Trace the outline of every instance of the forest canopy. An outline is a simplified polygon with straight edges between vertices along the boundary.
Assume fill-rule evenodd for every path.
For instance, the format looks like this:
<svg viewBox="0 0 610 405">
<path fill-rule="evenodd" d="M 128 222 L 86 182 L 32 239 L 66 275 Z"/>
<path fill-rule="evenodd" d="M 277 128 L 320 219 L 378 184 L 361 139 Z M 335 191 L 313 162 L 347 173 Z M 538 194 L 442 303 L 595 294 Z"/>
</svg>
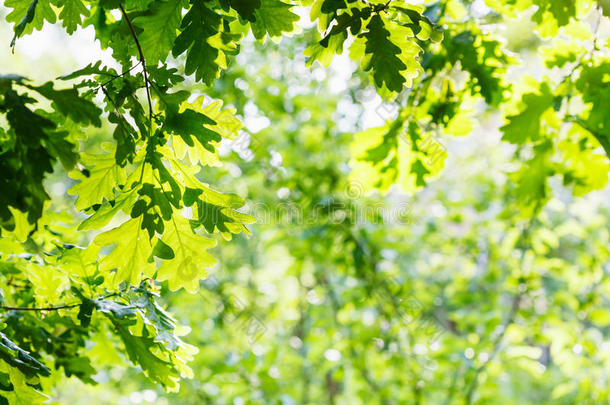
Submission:
<svg viewBox="0 0 610 405">
<path fill-rule="evenodd" d="M 0 404 L 62 403 L 303 404 L 610 404 L 609 218 L 610 96 L 610 2 L 575 0 L 5 0 L 0 8 L 3 49 L 0 81 Z"/>
</svg>

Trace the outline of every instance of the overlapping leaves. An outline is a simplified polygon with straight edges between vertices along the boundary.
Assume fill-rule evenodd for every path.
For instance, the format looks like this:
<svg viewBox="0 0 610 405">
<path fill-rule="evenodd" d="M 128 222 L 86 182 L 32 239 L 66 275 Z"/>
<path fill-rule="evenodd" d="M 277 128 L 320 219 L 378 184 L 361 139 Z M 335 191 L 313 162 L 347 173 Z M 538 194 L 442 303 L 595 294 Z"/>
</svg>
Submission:
<svg viewBox="0 0 610 405">
<path fill-rule="evenodd" d="M 92 214 L 81 226 L 82 230 L 105 226 L 121 213 L 132 217 L 120 225 L 97 236 L 91 249 L 98 249 L 108 246 L 113 250 L 100 258 L 100 271 L 107 274 L 112 273 L 111 282 L 115 286 L 124 281 L 135 285 L 144 277 L 152 277 L 156 270 L 155 257 L 162 262 L 158 272 L 162 280 L 169 280 L 170 288 L 177 289 L 184 286 L 190 290 L 197 289 L 199 280 L 205 277 L 205 268 L 216 263 L 204 250 L 214 246 L 216 242 L 198 234 L 197 228 L 205 225 L 205 232 L 212 234 L 217 231 L 228 233 L 248 232 L 243 223 L 252 222 L 252 218 L 234 211 L 245 203 L 239 198 L 215 192 L 195 176 L 199 169 L 193 164 L 215 160 L 216 149 L 223 137 L 232 138 L 240 127 L 239 121 L 232 117 L 231 112 L 221 110 L 221 105 L 215 101 L 205 106 L 203 97 L 193 104 L 186 103 L 188 92 L 168 93 L 151 81 L 158 100 L 158 112 L 155 116 L 156 125 L 152 122 L 142 122 L 134 128 L 119 109 L 119 121 L 130 127 L 133 133 L 137 133 L 139 127 L 148 132 L 151 124 L 150 135 L 141 131 L 133 143 L 131 153 L 135 158 L 124 167 L 117 166 L 111 153 L 84 156 L 86 175 L 81 171 L 73 171 L 73 176 L 80 181 L 69 192 L 78 196 L 76 207 Z M 206 201 L 213 209 L 205 211 L 200 202 L 197 214 L 191 214 L 192 221 L 182 212 L 184 208 L 192 206 L 197 201 Z M 118 111 L 120 104 L 115 100 L 108 103 Z M 142 120 L 145 116 L 131 115 L 130 119 Z M 78 73 L 92 74 L 93 70 L 86 70 Z M 125 109 L 124 114 L 132 112 Z"/>
<path fill-rule="evenodd" d="M 7 139 L 3 141 L 0 177 L 0 185 L 4 191 L 0 199 L 0 217 L 3 222 L 10 221 L 12 216 L 7 208 L 12 207 L 28 214 L 30 222 L 34 222 L 42 216 L 43 204 L 50 198 L 42 185 L 46 175 L 52 172 L 54 164 L 59 161 L 68 171 L 77 163 L 78 156 L 73 134 L 68 133 L 69 124 L 66 120 L 87 125 L 101 126 L 100 116 L 101 110 L 87 98 L 80 96 L 76 89 L 56 90 L 50 82 L 42 86 L 29 85 L 25 78 L 12 75 L 0 76 L 0 111 L 10 126 L 6 130 Z M 33 104 L 45 99 L 51 103 L 52 111 L 32 108 Z M 38 94 L 38 100 L 23 91 L 29 89 Z"/>
</svg>

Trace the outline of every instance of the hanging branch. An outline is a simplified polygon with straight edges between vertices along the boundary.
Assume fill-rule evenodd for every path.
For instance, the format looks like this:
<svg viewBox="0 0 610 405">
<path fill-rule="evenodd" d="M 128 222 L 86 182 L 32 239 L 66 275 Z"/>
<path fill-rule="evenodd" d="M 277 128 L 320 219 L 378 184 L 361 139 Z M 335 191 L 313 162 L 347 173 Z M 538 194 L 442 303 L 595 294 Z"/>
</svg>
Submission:
<svg viewBox="0 0 610 405">
<path fill-rule="evenodd" d="M 147 98 L 149 113 L 149 132 L 148 137 L 150 138 L 152 135 L 152 128 L 153 112 L 152 103 L 147 70 L 145 60 L 141 46 L 136 34 L 135 30 L 128 17 L 125 10 L 121 4 L 118 5 L 124 18 L 127 23 L 138 50 L 140 63 L 142 64 L 142 67 L 144 79 Z M 146 157 L 142 165 L 142 169 L 140 175 L 139 183 L 141 183 L 143 178 L 144 172 L 146 165 Z M 148 156 L 148 150 L 147 153 Z"/>
<path fill-rule="evenodd" d="M 119 7 L 124 18 L 127 23 L 131 33 L 134 39 L 138 50 L 140 63 L 142 64 L 142 67 L 145 84 L 146 91 L 149 110 L 149 118 L 152 123 L 153 112 L 152 105 L 151 96 L 148 77 L 145 60 L 142 49 L 134 29 L 122 5 L 119 3 Z"/>
</svg>

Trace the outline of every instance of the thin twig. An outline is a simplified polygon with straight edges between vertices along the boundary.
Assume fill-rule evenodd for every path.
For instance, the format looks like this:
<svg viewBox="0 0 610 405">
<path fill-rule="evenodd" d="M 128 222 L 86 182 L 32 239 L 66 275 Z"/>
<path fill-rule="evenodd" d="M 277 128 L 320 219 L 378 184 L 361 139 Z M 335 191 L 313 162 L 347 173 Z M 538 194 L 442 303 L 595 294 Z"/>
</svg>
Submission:
<svg viewBox="0 0 610 405">
<path fill-rule="evenodd" d="M 375 10 L 376 12 L 380 12 L 386 9 L 390 4 L 392 0 L 388 0 L 385 4 Z"/>
<path fill-rule="evenodd" d="M 77 302 L 79 303 L 66 304 L 57 306 L 43 307 L 20 307 L 4 306 L 0 306 L 0 310 L 11 311 L 40 311 L 38 312 L 47 311 L 54 311 L 64 309 L 69 309 L 81 306 L 84 302 Z M 117 293 L 112 293 L 93 299 L 94 300 L 105 299 L 117 295 Z"/>
<path fill-rule="evenodd" d="M 119 3 L 119 7 L 124 18 L 127 23 L 133 38 L 134 38 L 139 54 L 139 59 L 142 65 L 148 104 L 149 110 L 149 118 L 152 124 L 153 113 L 151 95 L 149 87 L 149 82 L 148 77 L 145 60 L 142 49 L 134 29 L 122 5 Z"/>
<path fill-rule="evenodd" d="M 4 306 L 0 306 L 0 309 L 8 311 L 53 311 L 57 310 L 73 308 L 82 305 L 82 301 L 81 303 L 77 303 L 68 305 L 64 305 L 52 307 L 43 307 L 39 308 L 33 307 L 18 307 Z"/>
<path fill-rule="evenodd" d="M 141 61 L 138 61 L 138 62 L 128 69 L 117 75 L 113 75 L 109 73 L 107 75 L 111 76 L 113 78 L 99 84 L 96 88 L 89 90 L 89 92 L 95 92 L 101 88 L 111 83 L 111 82 L 124 76 L 141 64 Z"/>
</svg>

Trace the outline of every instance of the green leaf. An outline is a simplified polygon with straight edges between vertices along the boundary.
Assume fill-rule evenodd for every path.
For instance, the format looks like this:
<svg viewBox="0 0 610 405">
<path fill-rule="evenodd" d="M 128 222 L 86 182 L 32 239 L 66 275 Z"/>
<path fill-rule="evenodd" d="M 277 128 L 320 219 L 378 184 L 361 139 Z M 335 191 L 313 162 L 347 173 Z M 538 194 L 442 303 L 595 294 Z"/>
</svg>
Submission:
<svg viewBox="0 0 610 405">
<path fill-rule="evenodd" d="M 471 95 L 480 94 L 489 105 L 498 105 L 503 98 L 503 93 L 506 89 L 500 75 L 504 72 L 504 67 L 509 61 L 505 51 L 503 51 L 498 41 L 482 39 L 474 33 L 470 31 L 463 31 L 454 36 L 448 35 L 443 42 L 448 59 L 451 64 L 459 63 L 463 70 L 467 71 L 471 77 Z"/>
<path fill-rule="evenodd" d="M 81 223 L 78 228 L 80 230 L 90 230 L 101 229 L 109 223 L 115 215 L 121 211 L 125 212 L 129 212 L 129 210 L 135 202 L 137 194 L 135 189 L 126 193 L 122 193 L 116 200 L 108 201 L 104 203 L 88 218 Z"/>
<path fill-rule="evenodd" d="M 582 94 L 583 101 L 590 103 L 590 107 L 589 111 L 575 121 L 592 134 L 604 149 L 610 159 L 610 117 L 605 111 L 606 106 L 610 104 L 610 87 L 607 78 L 610 73 L 610 63 L 603 63 L 598 66 L 585 66 L 582 71 L 579 78 L 576 83 L 576 87 Z"/>
<path fill-rule="evenodd" d="M 207 202 L 202 199 L 197 201 L 197 209 L 198 215 L 195 221 L 196 226 L 202 225 L 208 233 L 220 232 L 226 239 L 231 239 L 231 234 L 236 234 L 242 232 L 246 235 L 250 235 L 250 231 L 245 227 L 244 223 L 251 223 L 255 221 L 253 217 L 235 210 Z"/>
<path fill-rule="evenodd" d="M 27 86 L 50 100 L 52 100 L 57 111 L 63 115 L 70 118 L 75 122 L 85 124 L 92 124 L 98 127 L 102 126 L 100 118 L 101 111 L 94 103 L 89 100 L 82 98 L 74 88 L 70 89 L 57 90 L 53 89 L 53 82 L 48 82 L 41 86 Z"/>
<path fill-rule="evenodd" d="M 145 335 L 136 335 L 129 327 L 136 322 L 127 315 L 134 312 L 128 308 L 123 308 L 119 305 L 114 305 L 109 311 L 107 305 L 101 307 L 100 310 L 104 311 L 110 321 L 124 344 L 129 359 L 135 364 L 141 367 L 145 375 L 153 381 L 160 384 L 169 390 L 176 390 L 178 386 L 179 373 L 171 362 L 162 359 L 154 354 L 160 349 L 160 345 L 156 343 L 154 337 Z M 98 305 L 103 305 L 99 300 Z"/>
<path fill-rule="evenodd" d="M 24 374 L 29 377 L 38 376 L 36 375 L 48 376 L 51 374 L 49 369 L 39 361 L 30 355 L 30 353 L 20 348 L 7 337 L 4 333 L 0 332 L 0 358 L 5 361 L 9 365 L 18 369 Z"/>
<path fill-rule="evenodd" d="M 367 8 L 363 10 L 355 9 L 350 10 L 351 14 L 345 12 L 335 17 L 336 23 L 322 40 L 315 44 L 310 45 L 303 54 L 310 57 L 307 63 L 308 67 L 317 59 L 323 66 L 328 67 L 332 61 L 335 54 L 342 54 L 344 42 L 348 37 L 349 31 L 354 35 L 359 34 L 362 27 L 363 21 L 368 20 L 371 13 L 371 9 Z"/>
<path fill-rule="evenodd" d="M 326 13 L 333 13 L 340 9 L 348 7 L 347 6 L 344 0 L 323 0 L 321 7 L 321 12 Z"/>
<path fill-rule="evenodd" d="M 175 215 L 166 225 L 166 231 L 162 237 L 163 243 L 171 248 L 175 256 L 172 260 L 165 260 L 158 269 L 158 280 L 168 280 L 170 290 L 174 291 L 183 288 L 191 292 L 197 291 L 199 287 L 199 281 L 206 277 L 206 268 L 212 267 L 217 261 L 205 251 L 217 245 L 214 239 L 209 239 L 194 233 L 188 221 L 180 215 Z"/>
<path fill-rule="evenodd" d="M 61 8 L 59 17 L 62 21 L 62 25 L 65 27 L 68 34 L 72 34 L 76 30 L 79 25 L 82 25 L 82 18 L 89 16 L 89 11 L 82 0 L 52 0 L 53 4 Z"/>
<path fill-rule="evenodd" d="M 192 347 L 183 342 L 176 334 L 177 322 L 175 318 L 160 306 L 156 299 L 158 295 L 150 291 L 143 288 L 136 288 L 134 291 L 143 295 L 136 300 L 138 306 L 144 309 L 145 317 L 148 322 L 155 327 L 156 336 L 156 340 L 162 342 L 167 349 L 175 352 L 181 348 Z"/>
<path fill-rule="evenodd" d="M 170 390 L 175 390 L 178 386 L 177 382 L 180 376 L 177 371 L 170 362 L 161 359 L 154 355 L 152 351 L 156 346 L 152 337 L 137 336 L 131 333 L 125 325 L 113 320 L 114 325 L 125 346 L 125 349 L 131 361 L 135 364 L 139 365 L 143 370 L 145 375 L 153 381 L 160 384 Z"/>
<path fill-rule="evenodd" d="M 77 163 L 79 155 L 75 151 L 75 145 L 67 140 L 69 133 L 65 131 L 59 132 L 48 132 L 48 149 L 53 155 L 58 157 L 66 170 L 71 170 Z"/>
<path fill-rule="evenodd" d="M 98 60 L 97 62 L 88 65 L 69 74 L 66 74 L 59 77 L 60 80 L 71 80 L 79 77 L 93 75 L 103 75 L 111 77 L 115 77 L 116 73 L 113 69 L 109 69 L 101 66 L 102 62 Z"/>
<path fill-rule="evenodd" d="M 183 196 L 183 201 L 185 206 L 188 207 L 192 206 L 197 200 L 197 197 L 203 193 L 203 190 L 199 189 L 195 189 L 187 187 L 185 192 Z"/>
<path fill-rule="evenodd" d="M 212 125 L 216 122 L 205 115 L 191 109 L 187 109 L 182 112 L 176 113 L 169 113 L 164 124 L 164 130 L 180 136 L 186 144 L 192 147 L 194 146 L 194 142 L 192 138 L 194 136 L 200 144 L 208 150 L 212 152 L 216 149 L 209 142 L 218 142 L 223 138 L 216 132 L 207 128 L 205 125 Z"/>
<path fill-rule="evenodd" d="M 534 147 L 535 154 L 532 159 L 528 160 L 522 168 L 511 176 L 517 186 L 514 195 L 525 206 L 529 206 L 530 210 L 538 204 L 542 204 L 549 199 L 549 191 L 548 178 L 556 173 L 549 159 L 552 155 L 552 142 L 547 139 Z"/>
<path fill-rule="evenodd" d="M 135 141 L 138 137 L 137 133 L 131 125 L 122 117 L 116 116 L 115 114 L 111 114 L 108 120 L 116 124 L 115 130 L 113 132 L 113 137 L 116 141 L 115 161 L 119 166 L 124 167 L 128 162 L 132 163 L 136 152 L 136 143 Z"/>
<path fill-rule="evenodd" d="M 598 3 L 602 10 L 604 16 L 610 16 L 610 0 L 598 0 Z"/>
<path fill-rule="evenodd" d="M 185 5 L 185 1 L 181 0 L 167 0 L 163 1 L 155 1 L 146 15 L 140 16 L 133 20 L 133 24 L 143 30 L 138 36 L 147 64 L 155 67 L 159 61 L 164 61 L 171 50 L 177 35 L 177 29 L 182 18 L 182 10 Z"/>
<path fill-rule="evenodd" d="M 153 249 L 150 239 L 142 227 L 143 223 L 143 217 L 130 219 L 118 227 L 105 232 L 95 237 L 94 242 L 97 246 L 102 247 L 114 245 L 114 249 L 108 254 L 104 256 L 100 259 L 99 266 L 101 272 L 109 272 L 115 269 L 116 273 L 111 277 L 113 285 L 117 285 L 123 281 L 135 285 L 139 283 L 143 276 L 150 277 L 154 271 L 154 265 L 148 261 Z"/>
<path fill-rule="evenodd" d="M 99 372 L 93 366 L 90 359 L 86 357 L 68 357 L 64 358 L 59 358 L 56 362 L 56 368 L 63 367 L 66 376 L 68 377 L 75 376 L 85 383 L 94 385 L 98 383 L 92 377 Z"/>
<path fill-rule="evenodd" d="M 37 4 L 38 4 L 38 0 L 33 0 L 28 8 L 26 13 L 22 20 L 17 24 L 15 26 L 14 31 L 15 33 L 10 45 L 12 48 L 15 44 L 17 38 L 21 36 L 27 25 L 33 21 Z"/>
<path fill-rule="evenodd" d="M 79 312 L 77 316 L 82 326 L 87 327 L 91 323 L 91 319 L 93 311 L 96 306 L 93 300 L 85 299 L 79 308 Z"/>
<path fill-rule="evenodd" d="M 385 87 L 389 90 L 395 92 L 400 92 L 406 80 L 400 72 L 408 68 L 398 56 L 401 52 L 400 48 L 390 41 L 390 33 L 386 28 L 383 21 L 379 15 L 374 15 L 371 19 L 367 26 L 368 31 L 361 34 L 366 40 L 365 56 L 360 63 L 364 71 L 372 71 L 375 84 L 380 88 Z"/>
<path fill-rule="evenodd" d="M 239 15 L 244 19 L 250 21 L 254 21 L 256 17 L 255 16 L 255 11 L 260 8 L 262 4 L 261 0 L 228 0 L 229 5 L 238 12 Z"/>
<path fill-rule="evenodd" d="M 3 3 L 8 9 L 13 9 L 6 17 L 7 22 L 15 22 L 14 32 L 15 33 L 10 45 L 14 47 L 16 39 L 25 34 L 31 33 L 33 29 L 39 30 L 43 27 L 45 20 L 52 24 L 56 23 L 56 15 L 50 4 L 49 0 L 34 0 L 30 1 L 24 0 L 7 0 Z"/>
<path fill-rule="evenodd" d="M 4 389 L 0 391 L 0 402 L 1 404 L 3 399 L 5 404 L 16 405 L 33 405 L 42 404 L 48 401 L 49 397 L 43 394 L 35 388 L 29 385 L 27 376 L 20 372 L 18 369 L 10 367 L 8 370 L 0 368 L 2 371 L 4 376 L 8 376 L 4 385 Z"/>
<path fill-rule="evenodd" d="M 201 2 L 195 2 L 183 18 L 181 25 L 182 31 L 175 40 L 172 55 L 177 56 L 187 51 L 185 70 L 185 74 L 195 73 L 195 78 L 209 84 L 219 76 L 220 70 L 227 68 L 225 52 L 231 52 L 237 48 L 233 41 L 238 37 L 222 31 L 222 17 L 207 7 Z"/>
<path fill-rule="evenodd" d="M 276 38 L 281 36 L 285 33 L 289 33 L 294 31 L 296 22 L 300 19 L 297 15 L 291 11 L 293 6 L 278 0 L 261 0 L 261 7 L 254 11 L 255 21 L 251 22 L 252 33 L 257 40 L 263 41 L 266 35 L 272 38 Z"/>
<path fill-rule="evenodd" d="M 137 307 L 129 305 L 126 305 L 120 302 L 117 302 L 106 299 L 96 299 L 91 301 L 95 306 L 96 310 L 103 313 L 107 315 L 111 315 L 113 319 L 124 321 L 128 323 L 132 322 L 133 318 L 137 316 Z"/>
<path fill-rule="evenodd" d="M 156 244 L 153 250 L 153 256 L 157 257 L 164 260 L 170 260 L 174 258 L 175 256 L 173 249 L 162 241 L 163 240 L 158 239 Z"/>
<path fill-rule="evenodd" d="M 69 189 L 67 193 L 77 196 L 77 200 L 75 204 L 76 209 L 81 210 L 96 204 L 101 204 L 105 198 L 109 200 L 114 200 L 115 195 L 114 191 L 118 186 L 126 184 L 126 173 L 124 168 L 116 165 L 115 158 L 111 153 L 94 155 L 86 154 L 81 157 L 81 160 L 86 169 L 85 171 L 74 171 L 69 174 L 72 178 L 80 182 Z"/>
<path fill-rule="evenodd" d="M 521 113 L 507 117 L 509 122 L 500 129 L 504 132 L 503 139 L 511 143 L 517 144 L 521 144 L 529 139 L 535 141 L 540 138 L 541 125 L 540 121 L 542 116 L 545 111 L 553 106 L 554 97 L 547 83 L 543 83 L 540 88 L 540 92 L 525 94 L 522 98 L 522 102 L 525 106 Z"/>
<path fill-rule="evenodd" d="M 9 220 L 12 216 L 7 207 L 11 206 L 23 212 L 27 212 L 29 221 L 33 223 L 41 216 L 44 202 L 49 198 L 43 186 L 43 181 L 47 173 L 53 172 L 53 164 L 59 158 L 58 154 L 70 161 L 65 149 L 70 147 L 59 138 L 65 133 L 59 132 L 55 134 L 54 142 L 55 148 L 46 146 L 50 143 L 47 131 L 52 131 L 58 124 L 32 111 L 25 105 L 35 101 L 27 96 L 17 94 L 14 90 L 9 90 L 4 94 L 3 107 L 15 141 L 8 144 L 0 160 L 0 188 L 4 191 L 0 195 L 0 217 L 5 220 Z"/>
<path fill-rule="evenodd" d="M 323 67 L 329 67 L 335 55 L 342 53 L 344 43 L 347 38 L 347 33 L 342 32 L 335 35 L 329 35 L 325 46 L 319 43 L 317 43 L 310 45 L 305 50 L 303 55 L 309 58 L 306 65 L 308 68 L 317 60 Z"/>
<path fill-rule="evenodd" d="M 431 172 L 423 165 L 422 161 L 418 159 L 413 163 L 412 163 L 410 172 L 415 174 L 416 176 L 416 185 L 419 186 L 424 186 L 426 185 L 425 176 Z"/>
<path fill-rule="evenodd" d="M 157 233 L 162 234 L 165 228 L 164 221 L 170 219 L 173 211 L 172 206 L 179 209 L 179 198 L 174 199 L 168 192 L 149 183 L 144 183 L 142 187 L 137 191 L 141 197 L 133 207 L 131 214 L 132 218 L 142 217 L 141 228 L 147 230 L 151 239 Z"/>
<path fill-rule="evenodd" d="M 571 17 L 573 17 L 576 13 L 576 6 L 574 0 L 556 0 L 552 1 L 540 0 L 535 0 L 534 3 L 539 7 L 533 17 L 534 21 L 542 22 L 548 13 L 550 15 L 557 21 L 558 26 L 563 26 L 568 24 Z"/>
</svg>

